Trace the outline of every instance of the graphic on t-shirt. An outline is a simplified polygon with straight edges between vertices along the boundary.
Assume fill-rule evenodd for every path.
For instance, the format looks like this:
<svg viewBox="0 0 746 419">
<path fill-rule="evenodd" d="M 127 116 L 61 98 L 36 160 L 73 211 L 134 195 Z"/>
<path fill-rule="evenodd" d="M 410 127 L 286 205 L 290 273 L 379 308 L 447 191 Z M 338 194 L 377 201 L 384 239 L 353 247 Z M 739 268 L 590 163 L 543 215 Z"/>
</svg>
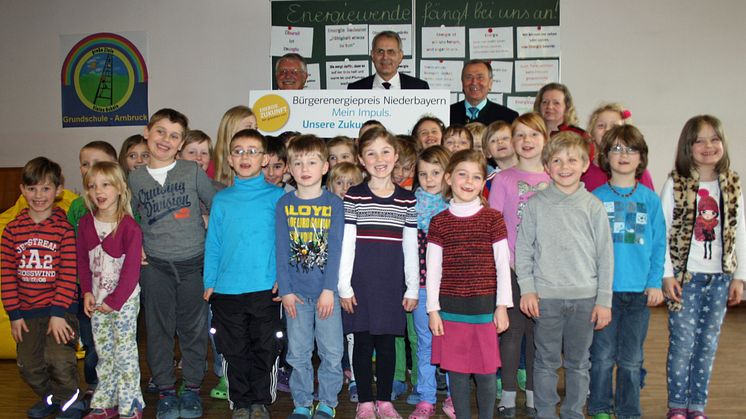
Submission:
<svg viewBox="0 0 746 419">
<path fill-rule="evenodd" d="M 522 213 L 527 203 L 528 199 L 536 193 L 545 189 L 549 186 L 547 182 L 540 182 L 535 185 L 532 185 L 522 180 L 517 182 L 518 190 L 518 201 L 517 214 L 519 222 L 516 226 L 516 231 L 520 224 L 520 220 L 522 220 Z"/>
<path fill-rule="evenodd" d="M 712 260 L 712 243 L 716 237 L 715 232 L 719 222 L 719 207 L 718 203 L 709 193 L 708 189 L 699 189 L 698 193 L 699 197 L 699 201 L 697 205 L 697 214 L 694 231 L 695 240 L 703 242 L 704 254 L 704 259 Z"/>
<path fill-rule="evenodd" d="M 323 272 L 328 258 L 328 234 L 331 218 L 331 206 L 305 205 L 285 205 L 285 212 L 288 221 L 288 225 L 292 230 L 290 234 L 290 265 L 306 273 L 317 267 Z"/>
<path fill-rule="evenodd" d="M 191 204 L 190 198 L 185 182 L 175 182 L 169 184 L 139 191 L 138 198 L 142 207 L 141 215 L 147 220 L 148 225 L 152 225 L 159 220 L 174 213 L 176 219 L 189 218 L 189 208 Z"/>
<path fill-rule="evenodd" d="M 605 207 L 612 231 L 612 238 L 614 243 L 623 243 L 645 245 L 645 231 L 648 221 L 648 212 L 645 204 L 638 202 L 625 202 L 613 201 L 611 202 L 604 202 Z"/>
</svg>

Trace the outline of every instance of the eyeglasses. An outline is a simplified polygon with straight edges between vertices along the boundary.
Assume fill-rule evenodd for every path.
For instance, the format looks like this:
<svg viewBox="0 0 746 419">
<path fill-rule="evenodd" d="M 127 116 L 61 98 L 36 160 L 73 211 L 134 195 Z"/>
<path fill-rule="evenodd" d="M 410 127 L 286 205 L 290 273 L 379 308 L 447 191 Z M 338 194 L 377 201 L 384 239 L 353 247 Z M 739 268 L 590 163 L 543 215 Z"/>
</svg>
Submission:
<svg viewBox="0 0 746 419">
<path fill-rule="evenodd" d="M 249 157 L 256 157 L 264 153 L 265 152 L 254 148 L 243 149 L 239 148 L 236 148 L 231 150 L 230 154 L 235 157 L 244 157 L 242 156 L 246 155 Z"/>
<path fill-rule="evenodd" d="M 609 151 L 610 153 L 617 154 L 638 154 L 639 152 L 640 151 L 632 147 L 626 147 L 620 144 L 617 144 L 612 147 Z"/>
<path fill-rule="evenodd" d="M 382 56 L 386 55 L 391 56 L 396 56 L 401 51 L 397 49 L 388 49 L 378 48 L 373 50 L 373 54 L 378 56 Z"/>
<path fill-rule="evenodd" d="M 301 74 L 305 74 L 305 71 L 301 69 L 281 69 L 277 71 L 278 74 L 282 76 L 286 76 L 291 75 L 296 76 Z"/>
</svg>

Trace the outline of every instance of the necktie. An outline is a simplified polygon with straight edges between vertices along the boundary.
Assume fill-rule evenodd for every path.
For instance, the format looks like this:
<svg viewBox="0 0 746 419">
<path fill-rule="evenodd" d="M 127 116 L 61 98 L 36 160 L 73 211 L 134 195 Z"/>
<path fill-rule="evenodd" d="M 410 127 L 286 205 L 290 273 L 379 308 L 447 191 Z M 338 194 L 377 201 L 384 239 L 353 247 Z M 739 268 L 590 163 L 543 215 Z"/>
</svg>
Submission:
<svg viewBox="0 0 746 419">
<path fill-rule="evenodd" d="M 477 117 L 477 116 L 479 109 L 476 107 L 469 107 L 468 110 L 470 114 L 470 118 L 471 120 L 475 120 Z"/>
<path fill-rule="evenodd" d="M 390 89 L 391 85 L 391 83 L 387 82 L 383 82 L 382 84 L 385 89 L 388 90 Z"/>
</svg>

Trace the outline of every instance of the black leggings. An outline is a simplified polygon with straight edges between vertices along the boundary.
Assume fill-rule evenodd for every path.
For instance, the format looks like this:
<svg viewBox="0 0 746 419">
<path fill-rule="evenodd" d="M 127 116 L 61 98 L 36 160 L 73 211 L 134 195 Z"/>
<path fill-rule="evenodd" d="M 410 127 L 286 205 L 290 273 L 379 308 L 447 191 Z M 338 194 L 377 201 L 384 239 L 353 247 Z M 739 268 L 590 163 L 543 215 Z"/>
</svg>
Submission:
<svg viewBox="0 0 746 419">
<path fill-rule="evenodd" d="M 496 399 L 496 379 L 495 374 L 472 374 L 448 372 L 449 380 L 449 387 L 457 418 L 471 418 L 471 400 L 470 377 L 474 377 L 476 384 L 478 415 L 478 419 L 490 419 L 494 417 L 494 410 Z"/>
<path fill-rule="evenodd" d="M 534 390 L 533 377 L 535 350 L 534 341 L 534 321 L 520 311 L 520 293 L 515 272 L 511 270 L 511 282 L 514 307 L 507 309 L 510 327 L 499 338 L 503 390 L 516 392 L 518 388 L 516 376 L 520 361 L 522 338 L 526 338 L 525 352 L 526 372 L 526 390 Z"/>
<path fill-rule="evenodd" d="M 374 401 L 372 390 L 373 374 L 372 358 L 374 350 L 376 355 L 376 401 L 390 401 L 395 367 L 395 335 L 372 335 L 367 332 L 354 332 L 353 366 L 358 392 L 359 403 Z"/>
</svg>

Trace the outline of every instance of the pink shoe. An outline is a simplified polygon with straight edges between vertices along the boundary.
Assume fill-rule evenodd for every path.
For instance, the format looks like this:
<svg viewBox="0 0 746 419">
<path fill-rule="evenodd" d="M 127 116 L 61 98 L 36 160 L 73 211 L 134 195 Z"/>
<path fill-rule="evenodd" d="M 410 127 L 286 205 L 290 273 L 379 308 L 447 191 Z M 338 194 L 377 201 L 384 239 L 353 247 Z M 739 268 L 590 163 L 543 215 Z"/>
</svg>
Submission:
<svg viewBox="0 0 746 419">
<path fill-rule="evenodd" d="M 699 411 L 688 411 L 687 413 L 687 417 L 690 419 L 708 419 L 703 412 Z"/>
<path fill-rule="evenodd" d="M 383 419 L 402 419 L 398 412 L 396 410 L 391 402 L 387 401 L 376 401 L 376 409 L 378 418 Z"/>
<path fill-rule="evenodd" d="M 666 416 L 667 419 L 687 419 L 687 410 L 682 408 L 670 408 Z"/>
<path fill-rule="evenodd" d="M 373 402 L 365 402 L 361 403 L 358 403 L 356 410 L 356 414 L 355 419 L 376 419 L 375 407 Z"/>
<path fill-rule="evenodd" d="M 416 406 L 414 411 L 410 415 L 408 419 L 428 419 L 435 415 L 435 409 L 434 405 L 425 401 L 420 401 Z"/>
<path fill-rule="evenodd" d="M 100 409 L 93 409 L 89 414 L 84 417 L 84 419 L 113 419 L 119 417 L 117 406 L 112 408 Z"/>
<path fill-rule="evenodd" d="M 444 400 L 442 409 L 445 414 L 451 419 L 456 419 L 455 409 L 453 405 L 453 402 L 451 397 L 449 397 Z"/>
</svg>

